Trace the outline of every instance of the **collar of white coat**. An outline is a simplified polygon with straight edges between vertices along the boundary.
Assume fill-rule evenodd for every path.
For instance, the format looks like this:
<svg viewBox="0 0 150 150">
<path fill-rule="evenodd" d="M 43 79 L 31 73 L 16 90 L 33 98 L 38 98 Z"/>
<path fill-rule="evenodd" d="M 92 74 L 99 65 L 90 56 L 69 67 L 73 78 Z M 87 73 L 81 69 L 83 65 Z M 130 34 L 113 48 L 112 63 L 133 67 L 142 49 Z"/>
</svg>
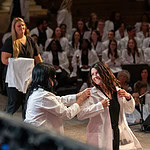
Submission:
<svg viewBox="0 0 150 150">
<path fill-rule="evenodd" d="M 97 91 L 98 89 L 94 86 L 91 90 L 92 93 L 97 93 Z M 119 91 L 121 88 L 117 86 L 116 87 L 116 91 Z"/>
</svg>

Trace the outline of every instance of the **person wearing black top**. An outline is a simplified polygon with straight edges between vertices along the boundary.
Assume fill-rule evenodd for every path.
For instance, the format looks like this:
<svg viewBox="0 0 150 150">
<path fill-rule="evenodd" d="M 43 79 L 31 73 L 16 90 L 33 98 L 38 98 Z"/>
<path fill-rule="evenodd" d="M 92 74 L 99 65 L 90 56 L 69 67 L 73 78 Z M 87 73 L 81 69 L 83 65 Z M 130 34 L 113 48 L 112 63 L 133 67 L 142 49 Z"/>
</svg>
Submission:
<svg viewBox="0 0 150 150">
<path fill-rule="evenodd" d="M 90 71 L 90 76 L 91 82 L 94 87 L 91 90 L 91 95 L 88 99 L 82 106 L 80 113 L 78 115 L 78 119 L 81 120 L 89 118 L 90 119 L 88 124 L 87 131 L 87 143 L 97 147 L 104 150 L 117 150 L 122 149 L 127 150 L 131 150 L 135 149 L 142 150 L 142 148 L 139 142 L 133 134 L 128 125 L 125 116 L 125 112 L 131 113 L 133 112 L 135 107 L 135 103 L 133 97 L 123 89 L 120 88 L 120 83 L 118 79 L 113 74 L 108 66 L 102 62 L 100 62 L 93 65 Z"/>
<path fill-rule="evenodd" d="M 59 41 L 60 40 L 52 39 L 45 52 L 44 51 L 42 55 L 43 61 L 43 62 L 54 65 L 54 66 L 56 70 L 56 77 L 57 83 L 56 90 L 61 87 L 65 87 L 65 86 L 73 84 L 72 83 L 72 82 L 69 77 L 69 73 L 70 73 L 68 68 L 69 66 L 69 62 L 66 54 L 63 50 Z"/>
<path fill-rule="evenodd" d="M 1 50 L 1 59 L 3 64 L 7 66 L 9 64 L 8 59 L 11 58 L 16 58 L 20 57 L 29 58 L 34 58 L 36 64 L 42 62 L 41 56 L 40 56 L 38 48 L 36 44 L 32 39 L 32 38 L 26 35 L 26 26 L 24 20 L 21 18 L 18 17 L 13 19 L 12 24 L 11 37 L 7 39 L 3 46 Z M 25 95 L 21 92 L 20 92 L 14 87 L 8 87 L 7 89 L 8 99 L 8 103 L 6 107 L 6 112 L 10 114 L 14 114 L 23 103 Z M 25 72 L 24 73 L 25 75 Z"/>
</svg>

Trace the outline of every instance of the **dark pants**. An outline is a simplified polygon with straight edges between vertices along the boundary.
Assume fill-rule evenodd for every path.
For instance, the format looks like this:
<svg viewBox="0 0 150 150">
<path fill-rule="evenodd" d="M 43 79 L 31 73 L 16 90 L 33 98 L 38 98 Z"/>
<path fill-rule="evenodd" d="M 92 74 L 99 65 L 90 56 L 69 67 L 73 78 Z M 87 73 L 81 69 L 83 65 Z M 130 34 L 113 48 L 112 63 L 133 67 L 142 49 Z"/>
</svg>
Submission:
<svg viewBox="0 0 150 150">
<path fill-rule="evenodd" d="M 113 132 L 113 150 L 119 150 L 119 142 L 120 138 L 119 129 L 118 127 L 114 127 Z"/>
<path fill-rule="evenodd" d="M 8 87 L 7 88 L 8 100 L 8 104 L 6 106 L 6 110 L 4 110 L 8 113 L 13 115 L 19 108 L 21 105 L 22 107 L 22 118 L 24 119 L 25 117 L 24 108 L 25 94 L 21 92 L 19 92 L 16 88 Z"/>
</svg>

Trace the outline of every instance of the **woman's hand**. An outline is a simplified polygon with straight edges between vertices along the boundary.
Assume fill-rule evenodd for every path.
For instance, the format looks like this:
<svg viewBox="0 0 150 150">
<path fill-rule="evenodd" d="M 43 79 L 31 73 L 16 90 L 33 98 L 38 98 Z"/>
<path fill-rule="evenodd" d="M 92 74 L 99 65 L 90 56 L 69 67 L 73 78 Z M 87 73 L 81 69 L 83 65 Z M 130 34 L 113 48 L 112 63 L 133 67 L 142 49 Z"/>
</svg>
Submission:
<svg viewBox="0 0 150 150">
<path fill-rule="evenodd" d="M 78 103 L 78 105 L 82 105 L 83 102 L 90 96 L 90 92 L 91 88 L 88 88 L 84 90 L 84 91 L 77 94 L 77 99 L 76 103 Z"/>
<path fill-rule="evenodd" d="M 8 65 L 8 58 L 11 58 L 12 54 L 11 53 L 3 52 L 1 54 L 1 60 L 4 65 Z"/>
<path fill-rule="evenodd" d="M 125 91 L 127 90 L 121 89 L 120 88 L 118 92 L 117 90 L 117 92 L 120 97 L 124 97 L 129 100 L 130 98 L 131 100 L 131 95 L 127 92 Z"/>
<path fill-rule="evenodd" d="M 101 102 L 104 108 L 108 106 L 110 106 L 110 100 L 108 99 L 103 99 Z"/>
</svg>

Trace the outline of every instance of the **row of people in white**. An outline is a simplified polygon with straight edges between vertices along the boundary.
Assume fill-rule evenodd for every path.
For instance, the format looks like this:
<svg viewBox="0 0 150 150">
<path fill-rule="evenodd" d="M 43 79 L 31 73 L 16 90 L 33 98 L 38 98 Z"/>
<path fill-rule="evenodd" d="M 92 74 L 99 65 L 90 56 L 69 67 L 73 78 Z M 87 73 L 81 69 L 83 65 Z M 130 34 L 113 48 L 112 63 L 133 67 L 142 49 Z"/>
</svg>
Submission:
<svg viewBox="0 0 150 150">
<path fill-rule="evenodd" d="M 142 50 L 137 48 L 136 43 L 137 42 L 133 39 L 130 39 L 128 42 L 128 48 L 123 50 L 122 53 L 117 48 L 117 44 L 116 40 L 111 40 L 108 46 L 108 49 L 102 51 L 102 61 L 106 63 L 112 70 L 115 73 L 120 71 L 121 69 L 121 65 L 124 64 L 142 64 L 147 63 L 147 59 L 146 61 L 144 58 L 146 54 L 143 55 L 143 51 Z M 72 56 L 72 62 L 73 72 L 71 76 L 75 76 L 77 72 L 77 66 L 82 67 L 82 51 L 83 47 L 78 45 L 80 47 L 77 47 Z M 87 43 L 86 47 L 88 55 L 88 64 L 86 65 L 90 66 L 96 62 L 98 62 L 99 61 L 98 56 L 96 52 L 98 52 L 93 49 L 93 47 L 89 48 Z M 61 64 L 61 66 L 63 61 L 65 63 L 63 64 L 68 64 L 66 68 L 67 71 L 68 69 L 69 63 L 68 60 L 67 56 L 65 52 L 61 53 L 61 54 L 61 58 L 59 57 Z M 52 55 L 48 52 L 44 52 L 43 55 L 43 60 L 47 62 L 52 62 Z M 64 57 L 62 57 L 62 54 L 66 56 Z M 62 61 L 60 60 L 63 59 L 65 59 Z M 58 52 L 59 55 L 58 56 L 60 55 Z"/>
</svg>

